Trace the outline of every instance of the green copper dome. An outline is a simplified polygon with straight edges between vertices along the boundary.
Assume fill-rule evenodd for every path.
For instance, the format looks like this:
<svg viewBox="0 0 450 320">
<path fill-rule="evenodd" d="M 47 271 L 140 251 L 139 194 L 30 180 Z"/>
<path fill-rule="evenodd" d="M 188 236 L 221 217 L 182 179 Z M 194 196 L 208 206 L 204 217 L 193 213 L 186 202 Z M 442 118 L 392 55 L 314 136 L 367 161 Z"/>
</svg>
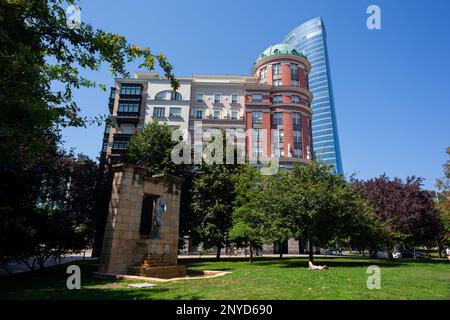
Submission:
<svg viewBox="0 0 450 320">
<path fill-rule="evenodd" d="M 278 44 L 272 45 L 265 49 L 258 57 L 255 62 L 255 63 L 262 59 L 272 56 L 280 54 L 290 54 L 302 57 L 306 57 L 294 46 L 289 44 L 284 43 L 280 43 Z"/>
</svg>

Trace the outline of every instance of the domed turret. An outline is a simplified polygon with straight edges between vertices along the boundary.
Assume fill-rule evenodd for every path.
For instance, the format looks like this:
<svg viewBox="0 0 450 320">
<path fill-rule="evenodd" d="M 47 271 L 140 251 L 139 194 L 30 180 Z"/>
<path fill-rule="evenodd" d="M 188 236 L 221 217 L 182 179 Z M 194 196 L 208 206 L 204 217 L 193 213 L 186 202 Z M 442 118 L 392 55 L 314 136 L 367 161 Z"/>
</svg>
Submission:
<svg viewBox="0 0 450 320">
<path fill-rule="evenodd" d="M 294 46 L 289 44 L 283 43 L 278 44 L 272 45 L 265 49 L 258 57 L 255 62 L 256 63 L 262 59 L 272 56 L 282 54 L 289 54 L 298 56 L 302 57 L 306 57 Z"/>
</svg>

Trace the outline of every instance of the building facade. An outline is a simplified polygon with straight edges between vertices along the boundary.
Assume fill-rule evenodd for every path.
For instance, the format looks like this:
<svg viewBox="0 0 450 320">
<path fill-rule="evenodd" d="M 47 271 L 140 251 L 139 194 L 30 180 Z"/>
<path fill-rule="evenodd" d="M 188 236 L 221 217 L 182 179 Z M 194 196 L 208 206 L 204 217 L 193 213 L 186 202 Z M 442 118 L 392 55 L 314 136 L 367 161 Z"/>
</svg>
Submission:
<svg viewBox="0 0 450 320">
<path fill-rule="evenodd" d="M 127 148 L 130 138 L 152 120 L 167 124 L 174 129 L 179 129 L 193 140 L 197 127 L 201 126 L 202 141 L 208 140 L 207 133 L 209 129 L 224 129 L 235 133 L 239 142 L 238 131 L 243 133 L 244 148 L 243 152 L 253 165 L 262 167 L 269 160 L 277 159 L 279 166 L 286 169 L 292 168 L 296 164 L 306 164 L 314 159 L 313 136 L 313 112 L 311 108 L 313 96 L 309 89 L 308 77 L 312 66 L 305 56 L 293 45 L 282 43 L 270 46 L 257 56 L 252 68 L 250 76 L 230 75 L 194 75 L 188 78 L 178 78 L 180 86 L 175 93 L 171 87 L 168 79 L 161 77 L 155 72 L 137 72 L 133 78 L 116 79 L 109 98 L 109 123 L 105 129 L 102 152 L 102 159 L 106 162 L 119 162 Z M 281 253 L 302 253 L 302 244 L 292 239 L 285 243 L 265 247 L 266 252 Z"/>
<path fill-rule="evenodd" d="M 129 139 L 152 120 L 167 124 L 174 129 L 180 129 L 185 137 L 189 134 L 193 143 L 195 126 L 200 126 L 205 134 L 202 139 L 208 142 L 207 131 L 212 129 L 238 130 L 244 134 L 245 156 L 254 160 L 255 165 L 263 165 L 262 159 L 278 158 L 280 167 L 290 168 L 296 163 L 304 164 L 313 159 L 313 149 L 311 128 L 312 124 L 312 112 L 311 107 L 312 95 L 308 88 L 308 76 L 311 66 L 306 58 L 294 46 L 286 44 L 277 44 L 267 48 L 257 58 L 253 66 L 251 76 L 227 75 L 194 75 L 189 78 L 178 78 L 181 86 L 174 93 L 168 80 L 159 76 L 156 72 L 137 72 L 133 78 L 115 80 L 115 87 L 111 88 L 109 105 L 110 115 L 110 124 L 106 126 L 102 150 L 104 158 L 114 162 L 120 161 L 122 154 L 126 151 Z"/>
<path fill-rule="evenodd" d="M 284 42 L 294 45 L 299 51 L 305 54 L 312 67 L 309 77 L 309 81 L 310 91 L 315 95 L 311 105 L 313 112 L 312 123 L 313 147 L 316 160 L 332 165 L 335 171 L 342 174 L 343 170 L 337 125 L 336 118 L 336 114 L 331 81 L 325 26 L 321 18 L 316 18 L 303 23 L 292 31 L 285 37 Z"/>
<path fill-rule="evenodd" d="M 310 106 L 312 99 L 312 95 L 308 88 L 308 76 L 311 66 L 307 60 L 294 46 L 286 44 L 276 44 L 265 49 L 258 57 L 252 69 L 254 79 L 248 79 L 245 88 L 245 113 L 246 129 L 252 129 L 252 134 L 247 136 L 247 157 L 263 157 L 278 158 L 282 167 L 291 167 L 295 162 L 300 163 L 312 160 L 312 142 L 311 129 L 312 111 Z"/>
</svg>

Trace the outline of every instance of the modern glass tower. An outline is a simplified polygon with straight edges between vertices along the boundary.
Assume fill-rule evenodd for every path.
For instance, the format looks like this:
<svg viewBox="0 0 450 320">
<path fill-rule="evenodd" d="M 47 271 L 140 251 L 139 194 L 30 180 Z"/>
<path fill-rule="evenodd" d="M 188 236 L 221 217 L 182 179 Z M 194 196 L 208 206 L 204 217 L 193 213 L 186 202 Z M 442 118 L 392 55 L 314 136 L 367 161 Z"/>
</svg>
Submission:
<svg viewBox="0 0 450 320">
<path fill-rule="evenodd" d="M 334 170 L 341 174 L 343 173 L 342 163 L 336 119 L 336 115 L 333 96 L 327 47 L 326 40 L 326 32 L 323 20 L 319 17 L 308 21 L 302 24 L 289 33 L 282 42 L 291 44 L 298 48 L 307 58 L 312 66 L 309 76 L 309 88 L 314 97 L 311 105 L 313 111 L 312 122 L 313 148 L 315 159 L 333 166 Z"/>
</svg>

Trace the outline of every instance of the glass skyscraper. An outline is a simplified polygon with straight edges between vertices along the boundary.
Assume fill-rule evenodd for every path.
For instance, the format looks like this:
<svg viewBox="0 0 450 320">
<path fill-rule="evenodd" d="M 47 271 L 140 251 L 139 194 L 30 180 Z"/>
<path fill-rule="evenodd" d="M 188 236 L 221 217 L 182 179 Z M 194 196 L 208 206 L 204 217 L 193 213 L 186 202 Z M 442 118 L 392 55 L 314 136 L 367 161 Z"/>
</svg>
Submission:
<svg viewBox="0 0 450 320">
<path fill-rule="evenodd" d="M 320 17 L 308 21 L 302 24 L 289 33 L 282 42 L 291 44 L 298 48 L 307 58 L 312 66 L 309 76 L 309 85 L 314 97 L 311 106 L 313 111 L 312 122 L 313 148 L 315 159 L 333 166 L 334 170 L 342 174 L 343 172 L 336 117 L 330 73 L 329 63 L 326 40 L 326 31 L 323 21 Z"/>
</svg>

